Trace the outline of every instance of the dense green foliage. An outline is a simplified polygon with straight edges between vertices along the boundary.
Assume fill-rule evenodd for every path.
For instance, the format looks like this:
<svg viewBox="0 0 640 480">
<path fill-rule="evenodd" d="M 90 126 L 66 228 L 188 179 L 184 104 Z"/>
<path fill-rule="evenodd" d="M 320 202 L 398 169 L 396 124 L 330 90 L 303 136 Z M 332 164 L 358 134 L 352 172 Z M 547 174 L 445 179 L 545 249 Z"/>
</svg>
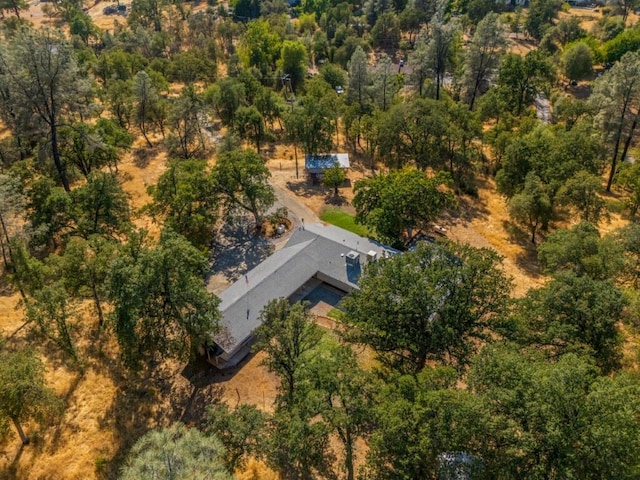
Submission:
<svg viewBox="0 0 640 480">
<path fill-rule="evenodd" d="M 138 440 L 129 453 L 128 461 L 122 470 L 121 480 L 136 479 L 144 480 L 167 479 L 208 478 L 214 480 L 230 480 L 232 477 L 224 466 L 225 449 L 217 439 L 203 435 L 197 429 L 185 427 L 182 423 L 177 423 L 168 428 L 152 431 L 146 434 Z"/>
<path fill-rule="evenodd" d="M 348 325 L 347 336 L 350 340 L 371 346 L 386 363 L 402 370 L 421 371 L 429 360 L 460 366 L 465 365 L 473 355 L 475 339 L 484 339 L 504 309 L 509 282 L 497 267 L 500 258 L 493 251 L 450 243 L 431 245 L 420 244 L 415 250 L 379 263 L 368 265 L 360 281 L 360 288 L 344 300 L 345 321 Z"/>
<path fill-rule="evenodd" d="M 590 359 L 573 354 L 567 355 L 554 362 L 527 358 L 512 348 L 487 348 L 476 361 L 470 373 L 470 386 L 484 401 L 491 419 L 489 430 L 493 427 L 498 435 L 489 433 L 484 439 L 483 448 L 493 449 L 497 455 L 494 462 L 487 462 L 488 471 L 494 470 L 493 478 L 548 478 L 554 476 L 584 478 L 632 478 L 636 453 L 639 446 L 637 438 L 638 421 L 632 418 L 638 410 L 637 395 L 638 384 L 636 378 L 622 374 L 612 377 L 600 377 Z"/>
<path fill-rule="evenodd" d="M 306 154 L 349 152 L 355 172 L 354 218 L 329 211 L 322 218 L 408 252 L 363 266 L 359 289 L 346 296 L 335 332 L 321 330 L 305 305 L 275 299 L 263 310 L 256 345 L 278 385 L 274 407 L 214 403 L 208 411 L 205 433 L 178 424 L 140 438 L 122 471 L 123 478 L 226 478 L 256 456 L 286 479 L 330 478 L 413 479 L 450 478 L 458 460 L 477 478 L 636 478 L 640 467 L 640 409 L 633 342 L 623 343 L 638 324 L 640 166 L 635 162 L 640 106 L 640 29 L 628 20 L 637 0 L 611 0 L 589 28 L 556 0 L 532 0 L 526 9 L 485 0 L 374 0 L 337 2 L 305 0 L 295 7 L 281 0 L 235 0 L 227 4 L 134 0 L 112 30 L 101 30 L 78 2 L 47 3 L 42 11 L 56 23 L 56 30 L 32 28 L 23 0 L 0 0 L 0 282 L 19 291 L 26 323 L 0 352 L 0 434 L 13 422 L 21 435 L 58 412 L 59 403 L 45 384 L 42 356 L 83 374 L 97 362 L 123 386 L 156 376 L 162 359 L 186 360 L 218 331 L 219 300 L 205 289 L 209 251 L 226 223 L 250 217 L 259 236 L 265 219 L 280 222 L 271 174 L 301 197 L 327 193 L 303 182 L 297 162 Z M 522 254 L 510 261 L 550 277 L 515 300 L 495 252 L 447 242 L 431 244 L 434 223 L 481 222 L 503 205 L 486 195 L 494 180 L 510 219 L 503 224 Z M 344 171 L 336 167 L 324 173 L 324 186 L 348 200 Z M 598 230 L 611 218 L 628 224 L 605 235 Z M 286 157 L 296 161 L 296 177 L 281 167 Z M 25 331 L 37 353 L 22 349 Z M 114 461 L 109 478 L 122 466 Z M 193 401 L 202 390 L 194 383 Z M 153 418 L 165 426 L 170 418 Z"/>
<path fill-rule="evenodd" d="M 413 239 L 413 230 L 426 229 L 429 223 L 441 213 L 443 209 L 454 206 L 455 201 L 453 195 L 446 189 L 450 184 L 450 177 L 443 173 L 430 179 L 421 171 L 405 169 L 357 182 L 354 188 L 355 195 L 354 204 L 357 213 L 356 221 L 375 231 L 380 240 L 393 246 L 402 247 Z"/>
<path fill-rule="evenodd" d="M 585 276 L 579 277 L 572 273 L 563 273 L 558 275 L 543 288 L 530 291 L 527 296 L 518 303 L 516 317 L 522 331 L 517 333 L 523 342 L 538 347 L 542 346 L 545 352 L 553 357 L 572 351 L 578 351 L 584 348 L 594 357 L 599 367 L 606 373 L 618 368 L 621 355 L 621 337 L 617 328 L 626 300 L 621 292 L 608 280 L 595 280 Z"/>
<path fill-rule="evenodd" d="M 267 351 L 268 357 L 265 363 L 267 367 L 282 379 L 284 396 L 280 401 L 291 407 L 294 403 L 300 367 L 304 363 L 309 351 L 318 344 L 322 333 L 314 322 L 305 305 L 297 303 L 292 306 L 287 299 L 282 298 L 273 300 L 267 304 L 261 313 L 261 324 L 255 334 L 257 339 L 255 349 Z"/>
<path fill-rule="evenodd" d="M 41 424 L 56 415 L 60 410 L 60 401 L 46 385 L 44 375 L 44 366 L 40 358 L 31 350 L 12 352 L 1 348 L 0 353 L 0 438 L 4 437 L 8 429 L 7 421 L 13 422 L 21 438 L 23 444 L 27 444 L 31 441 L 22 428 L 22 424 L 28 421 L 35 421 Z"/>
<path fill-rule="evenodd" d="M 267 182 L 271 174 L 258 154 L 248 150 L 234 150 L 222 154 L 212 173 L 214 189 L 219 193 L 227 215 L 231 215 L 238 210 L 243 210 L 253 215 L 257 229 L 260 230 L 266 211 L 273 205 L 275 198 L 273 187 Z"/>
<path fill-rule="evenodd" d="M 146 242 L 144 233 L 134 235 L 128 243 L 122 246 L 117 259 L 113 263 L 110 279 L 110 298 L 114 305 L 113 318 L 115 331 L 124 362 L 133 367 L 139 367 L 142 360 L 156 356 L 186 358 L 204 341 L 210 338 L 215 333 L 220 314 L 217 307 L 219 300 L 204 289 L 202 278 L 207 268 L 206 257 L 185 239 L 171 230 L 164 230 L 157 245 L 151 246 Z"/>
</svg>

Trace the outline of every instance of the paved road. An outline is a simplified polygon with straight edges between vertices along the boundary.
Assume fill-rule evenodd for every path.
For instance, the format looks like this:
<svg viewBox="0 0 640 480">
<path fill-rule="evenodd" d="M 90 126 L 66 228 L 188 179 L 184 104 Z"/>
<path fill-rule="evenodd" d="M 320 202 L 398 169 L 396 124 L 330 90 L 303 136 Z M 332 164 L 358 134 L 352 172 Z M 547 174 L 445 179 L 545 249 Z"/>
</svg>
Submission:
<svg viewBox="0 0 640 480">
<path fill-rule="evenodd" d="M 549 100 L 543 92 L 539 92 L 535 98 L 536 114 L 538 119 L 547 124 L 551 123 L 551 115 L 550 104 Z"/>
<path fill-rule="evenodd" d="M 276 204 L 273 209 L 283 206 L 287 208 L 289 212 L 289 218 L 295 226 L 299 225 L 302 219 L 307 223 L 312 223 L 320 221 L 319 217 L 310 209 L 299 200 L 293 192 L 291 192 L 284 188 L 274 184 L 272 184 L 277 198 Z"/>
</svg>

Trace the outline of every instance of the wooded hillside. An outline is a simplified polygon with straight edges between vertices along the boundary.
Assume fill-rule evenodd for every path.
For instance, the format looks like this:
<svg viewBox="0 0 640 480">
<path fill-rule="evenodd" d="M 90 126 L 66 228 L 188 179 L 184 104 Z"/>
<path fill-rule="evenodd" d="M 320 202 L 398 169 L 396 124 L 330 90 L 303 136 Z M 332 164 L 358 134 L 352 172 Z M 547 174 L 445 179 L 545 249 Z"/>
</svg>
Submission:
<svg viewBox="0 0 640 480">
<path fill-rule="evenodd" d="M 636 478 L 640 469 L 640 379 L 638 375 L 640 165 L 636 162 L 640 93 L 640 30 L 634 0 L 578 9 L 554 0 L 532 0 L 526 8 L 481 0 L 235 1 L 231 3 L 140 0 L 115 3 L 0 1 L 0 478 L 35 479 L 256 478 L 449 479 L 457 472 L 474 479 Z M 402 252 L 363 267 L 358 289 L 330 306 L 274 299 L 262 310 L 252 354 L 238 366 L 222 372 L 205 362 L 200 347 L 213 344 L 222 318 L 218 294 L 286 243 L 292 232 L 320 219 L 357 231 Z M 321 180 L 305 172 L 305 155 L 349 153 L 351 169 L 328 168 Z"/>
</svg>

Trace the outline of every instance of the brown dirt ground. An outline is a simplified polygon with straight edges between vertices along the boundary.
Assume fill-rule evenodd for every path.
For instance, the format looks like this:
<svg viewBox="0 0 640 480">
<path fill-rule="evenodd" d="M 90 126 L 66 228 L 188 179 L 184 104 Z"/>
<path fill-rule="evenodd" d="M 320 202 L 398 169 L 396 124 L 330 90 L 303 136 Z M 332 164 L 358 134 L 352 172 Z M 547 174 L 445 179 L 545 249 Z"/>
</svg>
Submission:
<svg viewBox="0 0 640 480">
<path fill-rule="evenodd" d="M 155 370 L 156 376 L 132 382 L 113 369 L 116 353 L 115 345 L 102 345 L 103 352 L 90 352 L 90 367 L 82 374 L 65 366 L 46 346 L 39 347 L 47 366 L 47 379 L 54 390 L 65 399 L 66 409 L 63 418 L 54 426 L 40 432 L 33 426 L 29 426 L 34 436 L 34 445 L 21 449 L 18 439 L 14 439 L 0 448 L 0 478 L 33 479 L 81 479 L 104 478 L 96 466 L 101 458 L 108 460 L 104 471 L 110 479 L 115 473 L 108 462 L 112 457 L 121 458 L 133 441 L 150 428 L 181 419 L 188 423 L 198 420 L 206 403 L 220 397 L 231 405 L 249 403 L 270 411 L 276 394 L 276 378 L 261 365 L 262 354 L 253 355 L 235 371 L 223 374 L 205 374 L 207 380 L 200 385 L 197 378 L 186 378 L 184 365 L 167 362 Z M 531 287 L 541 285 L 545 280 L 536 267 L 535 250 L 524 235 L 510 223 L 503 198 L 495 192 L 495 184 L 487 179 L 479 188 L 479 198 L 461 198 L 459 210 L 442 219 L 441 224 L 447 228 L 449 238 L 480 247 L 492 247 L 504 256 L 503 268 L 515 281 L 514 295 L 521 296 Z M 288 190 L 296 198 L 319 215 L 332 197 L 326 187 L 309 185 L 303 173 L 304 157 L 298 149 L 300 178 L 296 180 L 293 148 L 277 145 L 267 156 L 274 183 Z M 165 169 L 166 154 L 159 147 L 147 150 L 139 140 L 132 153 L 126 155 L 119 168 L 123 186 L 130 196 L 133 208 L 138 209 L 148 202 L 147 186 L 155 183 Z M 18 294 L 0 294 L 0 333 L 11 336 L 23 323 Z M 354 157 L 348 185 L 340 189 L 341 206 L 350 212 L 353 193 L 349 186 L 370 173 L 362 160 Z M 278 477 L 260 462 L 251 461 L 237 478 L 270 480 Z M 101 15 L 102 9 L 113 2 L 99 2 L 88 11 L 100 28 L 112 28 L 114 20 L 125 22 L 125 17 Z M 51 23 L 42 12 L 38 2 L 30 10 L 28 19 L 38 25 Z M 158 234 L 158 226 L 147 217 L 140 215 L 135 220 L 137 226 L 147 228 L 153 236 Z M 17 332 L 11 341 L 18 345 L 30 341 L 26 328 Z M 80 323 L 93 325 L 94 319 L 88 310 Z M 370 352 L 360 352 L 364 363 L 374 362 Z M 524 40 L 513 48 L 526 52 L 530 47 Z M 622 219 L 616 218 L 602 230 L 610 229 L 622 223 Z M 573 9 L 589 23 L 588 16 L 598 14 Z M 331 326 L 332 320 L 323 318 L 319 322 L 324 326 Z M 362 459 L 366 448 L 362 444 L 358 457 Z M 91 345 L 81 345 L 84 351 L 91 351 Z"/>
<path fill-rule="evenodd" d="M 567 12 L 559 12 L 558 19 L 560 20 L 575 16 L 581 18 L 581 26 L 589 33 L 601 17 L 602 19 L 602 13 L 601 9 L 580 8 L 572 8 Z M 517 38 L 510 37 L 508 50 L 512 53 L 516 53 L 523 55 L 536 48 L 536 43 L 524 33 L 519 33 Z M 640 17 L 632 12 L 627 19 L 627 26 L 636 25 L 640 19 Z"/>
<path fill-rule="evenodd" d="M 561 19 L 567 18 L 575 15 L 581 19 L 581 26 L 589 33 L 599 19 L 603 17 L 602 8 L 591 9 L 589 8 L 572 8 L 567 12 L 560 12 L 558 18 Z M 626 23 L 628 27 L 637 24 L 640 18 L 639 16 L 632 12 L 628 17 Z"/>
<path fill-rule="evenodd" d="M 521 296 L 531 287 L 542 285 L 545 279 L 539 272 L 536 265 L 535 250 L 510 222 L 503 197 L 496 193 L 493 180 L 487 180 L 480 186 L 478 198 L 463 197 L 459 203 L 459 209 L 445 216 L 440 223 L 449 230 L 448 237 L 459 242 L 464 242 L 477 247 L 490 247 L 498 251 L 504 258 L 503 267 L 506 273 L 514 279 L 515 286 L 514 295 Z M 331 190 L 321 185 L 311 185 L 304 174 L 302 153 L 298 152 L 299 170 L 299 179 L 295 179 L 295 162 L 293 148 L 286 146 L 278 146 L 267 162 L 272 174 L 272 179 L 274 183 L 286 189 L 319 216 L 327 206 L 334 206 L 327 203 L 333 199 Z M 349 172 L 347 186 L 340 188 L 341 208 L 353 214 L 351 203 L 353 199 L 352 185 L 357 181 L 370 175 L 369 165 L 366 160 L 352 157 L 352 168 Z"/>
</svg>

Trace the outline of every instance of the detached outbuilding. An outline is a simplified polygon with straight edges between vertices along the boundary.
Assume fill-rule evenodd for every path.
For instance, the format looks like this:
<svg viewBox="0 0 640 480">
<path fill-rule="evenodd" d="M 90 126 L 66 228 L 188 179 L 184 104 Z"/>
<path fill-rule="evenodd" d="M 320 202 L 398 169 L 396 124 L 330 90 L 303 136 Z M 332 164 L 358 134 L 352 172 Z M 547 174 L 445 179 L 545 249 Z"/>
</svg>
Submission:
<svg viewBox="0 0 640 480">
<path fill-rule="evenodd" d="M 336 165 L 345 170 L 350 168 L 350 163 L 348 153 L 330 153 L 328 154 L 305 154 L 305 169 L 314 180 L 321 180 L 323 172 L 328 169 L 332 168 Z"/>
</svg>

